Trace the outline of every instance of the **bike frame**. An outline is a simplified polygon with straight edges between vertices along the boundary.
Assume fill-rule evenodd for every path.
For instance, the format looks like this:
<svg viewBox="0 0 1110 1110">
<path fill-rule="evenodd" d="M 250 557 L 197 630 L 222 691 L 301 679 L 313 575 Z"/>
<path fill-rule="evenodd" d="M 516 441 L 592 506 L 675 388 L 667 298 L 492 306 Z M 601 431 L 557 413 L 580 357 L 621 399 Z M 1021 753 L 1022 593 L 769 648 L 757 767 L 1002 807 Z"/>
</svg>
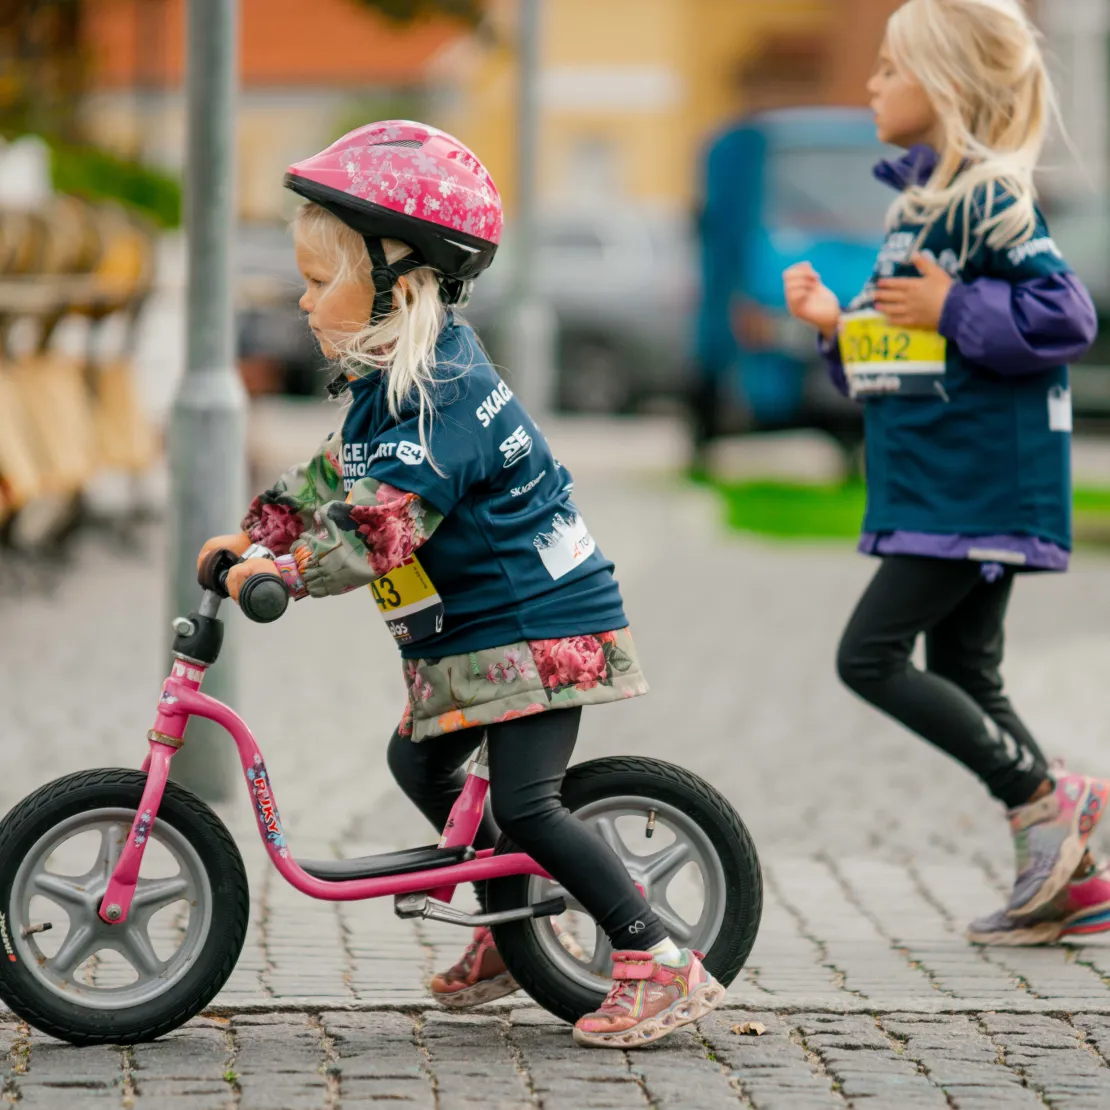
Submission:
<svg viewBox="0 0 1110 1110">
<path fill-rule="evenodd" d="M 191 716 L 208 719 L 223 727 L 236 744 L 261 835 L 275 869 L 294 887 L 306 895 L 323 900 L 346 901 L 422 893 L 449 903 L 458 884 L 523 874 L 549 878 L 549 874 L 525 853 L 494 854 L 492 849 L 480 850 L 472 860 L 428 870 L 368 878 L 328 881 L 306 873 L 289 852 L 269 774 L 259 747 L 246 722 L 227 705 L 199 691 L 207 665 L 178 657 L 162 688 L 155 724 L 148 734 L 150 751 L 141 768 L 148 776 L 138 811 L 100 905 L 100 917 L 110 924 L 126 921 L 139 875 L 142 859 L 166 787 L 172 755 L 183 745 L 186 727 Z M 481 822 L 489 786 L 484 748 L 470 765 L 463 791 L 454 805 L 439 847 L 444 848 L 471 845 Z"/>
</svg>

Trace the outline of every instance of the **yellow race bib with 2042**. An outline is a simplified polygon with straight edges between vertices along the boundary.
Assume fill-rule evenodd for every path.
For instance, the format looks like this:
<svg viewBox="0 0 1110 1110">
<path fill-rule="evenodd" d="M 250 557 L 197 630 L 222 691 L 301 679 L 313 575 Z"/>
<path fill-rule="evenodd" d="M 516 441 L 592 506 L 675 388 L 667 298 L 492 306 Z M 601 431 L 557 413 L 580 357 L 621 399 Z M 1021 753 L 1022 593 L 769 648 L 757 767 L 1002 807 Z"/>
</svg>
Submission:
<svg viewBox="0 0 1110 1110">
<path fill-rule="evenodd" d="M 890 394 L 945 397 L 943 382 L 945 377 L 947 340 L 934 331 L 896 326 L 880 313 L 872 310 L 842 314 L 839 331 L 839 346 L 851 397 L 861 397 Z"/>
</svg>

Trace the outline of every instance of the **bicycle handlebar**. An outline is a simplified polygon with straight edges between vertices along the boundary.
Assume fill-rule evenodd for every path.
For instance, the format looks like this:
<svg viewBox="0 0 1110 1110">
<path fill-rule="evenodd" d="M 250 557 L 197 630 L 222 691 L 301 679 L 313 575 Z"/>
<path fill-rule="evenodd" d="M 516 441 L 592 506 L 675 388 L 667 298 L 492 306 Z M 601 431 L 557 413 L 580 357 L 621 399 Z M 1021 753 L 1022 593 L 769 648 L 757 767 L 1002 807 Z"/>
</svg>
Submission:
<svg viewBox="0 0 1110 1110">
<path fill-rule="evenodd" d="M 289 603 L 289 593 L 282 579 L 269 574 L 255 574 L 247 578 L 240 590 L 238 601 L 240 609 L 247 618 L 258 623 L 270 623 L 283 615 Z M 222 598 L 229 596 L 226 586 L 227 575 L 231 569 L 243 560 L 228 549 L 219 549 L 208 554 L 202 563 L 198 575 L 198 583 L 206 590 L 212 591 Z"/>
<path fill-rule="evenodd" d="M 268 623 L 278 619 L 284 614 L 289 602 L 289 593 L 283 579 L 266 573 L 252 575 L 247 578 L 240 590 L 238 602 L 240 609 L 250 620 L 260 623 Z"/>
</svg>

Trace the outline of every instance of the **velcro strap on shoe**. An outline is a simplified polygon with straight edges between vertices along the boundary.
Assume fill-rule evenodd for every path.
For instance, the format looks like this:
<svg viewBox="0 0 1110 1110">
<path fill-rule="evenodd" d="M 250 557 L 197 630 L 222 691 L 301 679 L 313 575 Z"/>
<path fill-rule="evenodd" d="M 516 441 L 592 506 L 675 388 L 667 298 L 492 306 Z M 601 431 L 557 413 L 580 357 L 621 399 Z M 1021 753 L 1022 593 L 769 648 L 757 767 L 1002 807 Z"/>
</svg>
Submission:
<svg viewBox="0 0 1110 1110">
<path fill-rule="evenodd" d="M 1017 832 L 1051 819 L 1057 816 L 1059 812 L 1059 800 L 1054 793 L 1010 811 L 1010 823 L 1013 831 Z"/>
<path fill-rule="evenodd" d="M 654 958 L 650 952 L 622 951 L 613 953 L 613 980 L 645 980 L 651 978 L 654 968 Z"/>
</svg>

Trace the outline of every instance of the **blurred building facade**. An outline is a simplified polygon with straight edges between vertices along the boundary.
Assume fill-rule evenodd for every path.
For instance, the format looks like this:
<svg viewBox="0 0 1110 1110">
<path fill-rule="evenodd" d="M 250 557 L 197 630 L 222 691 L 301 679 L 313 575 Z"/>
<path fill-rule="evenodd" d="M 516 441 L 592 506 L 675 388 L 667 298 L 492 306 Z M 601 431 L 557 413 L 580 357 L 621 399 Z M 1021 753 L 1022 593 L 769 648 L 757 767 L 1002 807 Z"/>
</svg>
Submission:
<svg viewBox="0 0 1110 1110">
<path fill-rule="evenodd" d="M 316 151 L 358 123 L 380 116 L 415 114 L 424 109 L 423 96 L 430 87 L 427 67 L 440 50 L 461 33 L 458 25 L 446 20 L 428 20 L 401 27 L 351 0 L 240 0 L 240 97 L 238 127 L 240 216 L 246 220 L 273 220 L 283 216 L 281 178 L 287 164 Z M 82 25 L 89 68 L 87 89 L 80 110 L 82 129 L 90 142 L 171 169 L 181 169 L 185 140 L 185 0 L 85 0 Z"/>
<path fill-rule="evenodd" d="M 559 202 L 600 195 L 674 210 L 691 203 L 697 150 L 705 135 L 744 108 L 745 102 L 788 86 L 787 98 L 805 102 L 858 101 L 891 0 L 613 0 L 545 0 L 541 86 L 543 129 L 541 178 L 544 201 Z M 351 0 L 241 0 L 240 209 L 245 220 L 269 220 L 282 215 L 280 180 L 284 166 L 336 137 L 346 127 L 376 115 L 425 113 L 482 152 L 511 205 L 513 189 L 515 0 L 490 0 L 486 25 L 478 34 L 446 21 L 423 20 L 400 27 Z M 180 168 L 184 138 L 184 0 L 86 0 L 83 23 L 90 82 L 79 113 L 86 135 L 96 143 L 171 168 Z"/>
<path fill-rule="evenodd" d="M 865 85 L 886 20 L 901 0 L 544 0 L 540 202 L 559 205 L 597 198 L 680 211 L 692 204 L 698 152 L 708 134 L 752 106 L 787 103 L 866 104 Z M 359 122 L 382 116 L 420 114 L 458 134 L 486 159 L 511 208 L 513 192 L 516 0 L 488 0 L 486 23 L 477 33 L 444 19 L 396 25 L 355 0 L 241 0 L 240 215 L 247 220 L 277 220 L 285 212 L 280 173 L 288 163 L 319 148 Z M 86 135 L 95 143 L 179 169 L 184 145 L 184 0 L 85 0 L 81 24 L 90 71 L 79 115 Z M 1108 183 L 1110 124 L 1107 119 L 1110 0 L 1032 0 L 1054 60 L 1072 151 L 1059 142 L 1051 153 L 1060 164 L 1079 157 L 1084 172 L 1045 175 L 1049 193 L 1086 211 L 1101 200 Z"/>
<path fill-rule="evenodd" d="M 683 207 L 691 201 L 697 148 L 706 134 L 763 96 L 813 103 L 865 103 L 864 87 L 885 22 L 897 0 L 549 0 L 544 7 L 542 95 L 543 131 L 541 178 L 545 201 L 602 195 L 667 207 Z M 280 174 L 285 165 L 335 137 L 349 124 L 393 111 L 423 110 L 482 153 L 511 203 L 513 189 L 515 0 L 489 0 L 487 27 L 477 35 L 445 20 L 399 26 L 350 0 L 241 0 L 240 213 L 247 219 L 272 219 L 281 215 Z M 83 31 L 92 72 L 80 115 L 90 140 L 168 166 L 179 165 L 183 146 L 184 0 L 86 0 Z M 1068 125 L 1097 188 L 1105 184 L 1108 134 L 1105 99 L 1090 94 L 1106 84 L 1108 0 L 1040 1 L 1040 11 L 1059 70 Z"/>
<path fill-rule="evenodd" d="M 811 100 L 823 98 L 827 69 L 820 48 L 830 16 L 828 0 L 639 0 L 548 0 L 544 7 L 543 64 L 540 87 L 543 122 L 540 179 L 545 202 L 565 202 L 600 196 L 666 207 L 684 207 L 691 202 L 697 152 L 704 136 L 741 108 L 745 69 L 762 60 L 765 70 L 790 69 Z M 489 9 L 495 40 L 489 45 L 476 41 L 459 43 L 442 57 L 447 82 L 458 90 L 448 113 L 459 134 L 487 158 L 497 178 L 512 192 L 514 59 L 510 47 L 515 6 L 513 0 L 494 0 Z"/>
</svg>

